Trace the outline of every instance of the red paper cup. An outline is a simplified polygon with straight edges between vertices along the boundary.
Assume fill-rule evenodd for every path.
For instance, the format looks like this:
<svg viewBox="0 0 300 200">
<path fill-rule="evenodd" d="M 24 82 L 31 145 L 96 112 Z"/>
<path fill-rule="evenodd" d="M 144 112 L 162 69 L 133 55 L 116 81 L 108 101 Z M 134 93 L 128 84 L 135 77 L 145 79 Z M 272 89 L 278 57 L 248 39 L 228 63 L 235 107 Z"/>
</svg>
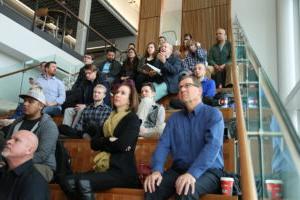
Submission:
<svg viewBox="0 0 300 200">
<path fill-rule="evenodd" d="M 267 180 L 265 181 L 268 195 L 268 198 L 271 200 L 281 200 L 283 199 L 282 190 L 282 184 L 283 184 L 281 180 Z"/>
<path fill-rule="evenodd" d="M 233 187 L 234 179 L 230 177 L 221 177 L 221 186 L 223 195 L 232 196 Z"/>
</svg>

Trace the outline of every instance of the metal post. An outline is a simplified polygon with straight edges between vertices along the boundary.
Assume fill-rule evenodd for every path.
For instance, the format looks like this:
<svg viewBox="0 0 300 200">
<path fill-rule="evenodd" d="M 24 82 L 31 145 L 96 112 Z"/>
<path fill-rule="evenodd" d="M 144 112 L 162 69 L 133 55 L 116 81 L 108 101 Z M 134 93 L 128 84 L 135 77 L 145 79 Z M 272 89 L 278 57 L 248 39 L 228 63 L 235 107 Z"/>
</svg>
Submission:
<svg viewBox="0 0 300 200">
<path fill-rule="evenodd" d="M 64 15 L 63 28 L 62 33 L 61 44 L 61 48 L 63 48 L 65 34 L 66 30 L 66 26 L 67 14 L 68 14 L 67 10 L 65 10 Z"/>
<path fill-rule="evenodd" d="M 36 0 L 35 6 L 34 19 L 33 17 L 32 27 L 31 28 L 32 32 L 34 32 L 36 20 L 36 10 L 38 9 L 39 5 L 39 0 Z"/>
</svg>

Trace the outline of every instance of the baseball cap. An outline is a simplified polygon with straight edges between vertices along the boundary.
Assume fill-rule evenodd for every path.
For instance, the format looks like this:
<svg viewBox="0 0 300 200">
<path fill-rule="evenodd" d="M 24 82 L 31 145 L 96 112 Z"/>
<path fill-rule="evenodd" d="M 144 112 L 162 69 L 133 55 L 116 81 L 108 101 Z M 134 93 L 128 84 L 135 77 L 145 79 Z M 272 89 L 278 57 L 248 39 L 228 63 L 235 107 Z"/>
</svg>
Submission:
<svg viewBox="0 0 300 200">
<path fill-rule="evenodd" d="M 30 97 L 33 98 L 37 100 L 45 105 L 46 105 L 46 99 L 41 87 L 39 86 L 35 86 L 31 88 L 30 88 L 28 92 L 26 93 L 28 94 L 22 94 L 18 96 L 23 99 L 26 97 Z"/>
</svg>

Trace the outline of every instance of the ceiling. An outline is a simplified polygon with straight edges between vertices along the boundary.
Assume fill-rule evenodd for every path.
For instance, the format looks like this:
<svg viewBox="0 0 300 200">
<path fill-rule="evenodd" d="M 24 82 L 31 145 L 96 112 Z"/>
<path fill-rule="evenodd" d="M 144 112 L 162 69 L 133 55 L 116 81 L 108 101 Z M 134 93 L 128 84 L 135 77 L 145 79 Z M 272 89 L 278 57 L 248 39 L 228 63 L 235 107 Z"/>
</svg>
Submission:
<svg viewBox="0 0 300 200">
<path fill-rule="evenodd" d="M 90 26 L 94 28 L 98 32 L 108 39 L 118 38 L 122 37 L 131 36 L 133 35 L 124 25 L 105 8 L 96 0 L 92 0 L 91 12 L 90 21 Z M 53 0 L 39 0 L 39 8 L 46 7 L 52 10 L 64 10 Z M 80 0 L 65 0 L 67 6 L 77 17 L 79 12 L 79 4 Z M 77 21 L 71 17 L 67 17 L 67 28 L 68 28 L 73 30 L 72 36 L 75 37 L 77 28 Z M 35 1 L 29 0 L 19 0 L 34 10 L 35 6 Z M 101 38 L 93 32 L 89 32 L 89 41 L 97 41 Z M 60 17 L 60 27 L 63 23 L 62 17 Z M 55 13 L 51 13 L 49 14 L 51 17 L 51 14 L 56 18 Z"/>
</svg>

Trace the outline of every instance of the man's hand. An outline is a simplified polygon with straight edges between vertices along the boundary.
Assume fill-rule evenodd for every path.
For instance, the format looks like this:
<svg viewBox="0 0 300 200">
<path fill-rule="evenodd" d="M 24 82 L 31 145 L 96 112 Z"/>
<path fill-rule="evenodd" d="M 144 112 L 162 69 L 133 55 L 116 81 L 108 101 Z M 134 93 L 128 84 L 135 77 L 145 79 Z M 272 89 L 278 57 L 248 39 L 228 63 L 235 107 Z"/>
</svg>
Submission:
<svg viewBox="0 0 300 200">
<path fill-rule="evenodd" d="M 114 142 L 115 141 L 119 139 L 116 137 L 109 137 L 109 141 L 112 142 Z"/>
<path fill-rule="evenodd" d="M 162 180 L 162 176 L 160 172 L 156 171 L 154 172 L 146 178 L 145 182 L 144 183 L 144 188 L 145 192 L 151 192 L 149 193 L 155 192 L 156 185 L 157 186 L 159 186 Z"/>
<path fill-rule="evenodd" d="M 86 106 L 85 104 L 77 104 L 74 109 L 77 111 L 84 109 Z"/>
<path fill-rule="evenodd" d="M 187 173 L 185 173 L 177 178 L 175 185 L 176 189 L 176 193 L 179 195 L 183 194 L 185 195 L 189 194 L 188 193 L 191 186 L 191 193 L 194 194 L 195 190 L 195 186 L 196 180 L 191 174 Z"/>
<path fill-rule="evenodd" d="M 215 64 L 214 66 L 214 70 L 217 72 L 221 71 L 220 70 L 220 69 L 219 65 Z"/>
<path fill-rule="evenodd" d="M 225 64 L 223 64 L 219 66 L 221 71 L 223 71 L 225 67 Z"/>
<path fill-rule="evenodd" d="M 166 57 L 163 53 L 159 53 L 158 52 L 157 57 L 162 63 L 165 63 L 166 61 Z"/>
</svg>

